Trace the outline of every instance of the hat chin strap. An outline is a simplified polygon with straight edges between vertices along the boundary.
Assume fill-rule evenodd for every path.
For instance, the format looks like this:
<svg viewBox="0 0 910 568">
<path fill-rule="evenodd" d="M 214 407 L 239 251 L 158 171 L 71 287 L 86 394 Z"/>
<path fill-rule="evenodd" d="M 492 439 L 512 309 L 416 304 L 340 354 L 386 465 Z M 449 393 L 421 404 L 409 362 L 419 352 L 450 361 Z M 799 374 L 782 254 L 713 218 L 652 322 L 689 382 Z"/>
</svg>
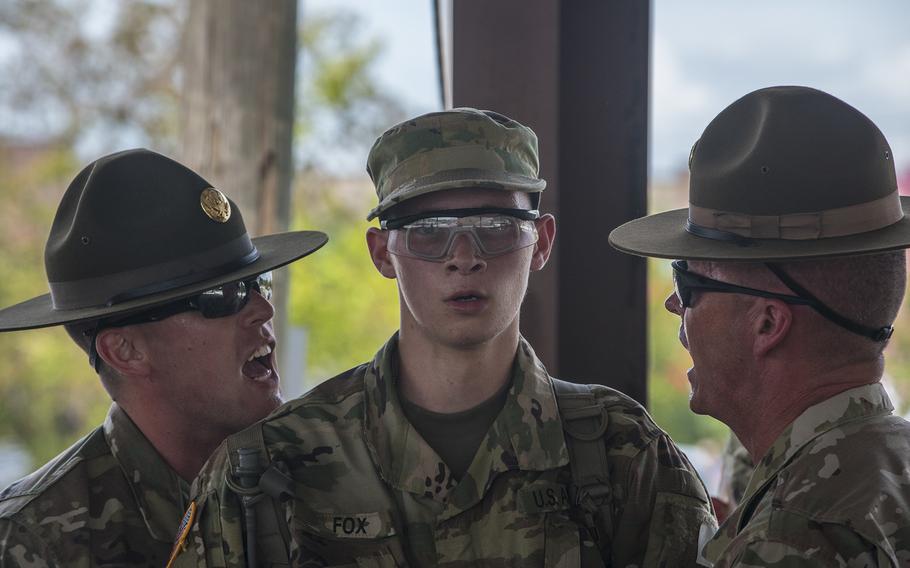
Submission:
<svg viewBox="0 0 910 568">
<path fill-rule="evenodd" d="M 853 321 L 835 312 L 822 302 L 803 286 L 798 283 L 778 265 L 774 263 L 766 262 L 766 266 L 789 288 L 798 296 L 811 301 L 808 305 L 825 318 L 843 328 L 851 332 L 868 338 L 876 342 L 885 342 L 890 338 L 894 330 L 893 326 L 885 326 L 878 328 L 868 327 Z"/>
<path fill-rule="evenodd" d="M 811 212 L 776 215 L 753 215 L 698 206 L 690 203 L 686 230 L 694 235 L 715 240 L 737 241 L 736 236 L 749 239 L 815 240 L 825 238 L 847 236 L 868 232 L 887 227 L 901 220 L 903 215 L 898 189 L 876 200 L 850 206 Z"/>
</svg>

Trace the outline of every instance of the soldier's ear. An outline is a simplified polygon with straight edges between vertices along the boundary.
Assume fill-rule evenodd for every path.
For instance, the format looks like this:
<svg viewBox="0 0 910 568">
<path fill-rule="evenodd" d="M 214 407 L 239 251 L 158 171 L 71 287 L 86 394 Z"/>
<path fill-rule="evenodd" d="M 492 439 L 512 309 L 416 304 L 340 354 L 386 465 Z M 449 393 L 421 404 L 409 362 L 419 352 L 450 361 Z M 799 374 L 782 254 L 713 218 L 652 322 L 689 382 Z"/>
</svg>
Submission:
<svg viewBox="0 0 910 568">
<path fill-rule="evenodd" d="M 535 245 L 531 263 L 531 270 L 536 271 L 541 270 L 546 264 L 551 253 L 556 234 L 556 223 L 553 214 L 545 214 L 540 219 L 535 221 L 538 233 L 538 240 Z"/>
<path fill-rule="evenodd" d="M 758 357 L 766 355 L 783 342 L 790 332 L 793 321 L 792 307 L 781 300 L 762 298 L 755 302 L 752 320 L 753 342 L 753 354 Z"/>
<path fill-rule="evenodd" d="M 106 364 L 122 376 L 143 376 L 148 374 L 149 370 L 148 358 L 138 344 L 139 338 L 127 328 L 106 328 L 98 332 L 96 339 L 96 347 L 98 354 Z"/>
<path fill-rule="evenodd" d="M 373 227 L 367 229 L 366 240 L 372 261 L 377 270 L 386 278 L 395 279 L 397 275 L 387 247 L 390 232 Z"/>
</svg>

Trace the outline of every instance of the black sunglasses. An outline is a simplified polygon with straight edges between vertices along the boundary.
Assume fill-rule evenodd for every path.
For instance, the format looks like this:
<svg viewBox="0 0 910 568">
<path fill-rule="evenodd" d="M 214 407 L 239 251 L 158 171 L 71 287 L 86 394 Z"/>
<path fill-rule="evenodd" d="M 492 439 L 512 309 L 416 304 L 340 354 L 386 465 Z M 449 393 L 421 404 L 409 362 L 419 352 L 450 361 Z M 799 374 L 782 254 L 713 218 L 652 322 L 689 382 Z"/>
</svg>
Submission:
<svg viewBox="0 0 910 568">
<path fill-rule="evenodd" d="M 253 278 L 231 282 L 206 290 L 190 297 L 184 298 L 147 310 L 120 318 L 103 319 L 93 328 L 84 333 L 91 338 L 89 358 L 91 366 L 98 372 L 99 357 L 95 345 L 98 333 L 103 329 L 160 321 L 177 314 L 195 310 L 207 319 L 226 317 L 240 312 L 249 301 L 251 291 L 256 290 L 268 301 L 272 297 L 272 272 L 265 272 Z"/>
<path fill-rule="evenodd" d="M 690 308 L 692 304 L 692 294 L 694 290 L 703 290 L 713 292 L 734 293 L 781 300 L 787 304 L 808 306 L 830 321 L 852 332 L 878 342 L 887 341 L 893 333 L 893 325 L 879 328 L 872 328 L 857 323 L 835 312 L 819 300 L 807 290 L 796 282 L 778 266 L 772 263 L 764 263 L 781 281 L 797 295 L 786 295 L 732 284 L 720 281 L 689 271 L 686 261 L 677 260 L 672 262 L 675 292 L 683 308 Z"/>
</svg>

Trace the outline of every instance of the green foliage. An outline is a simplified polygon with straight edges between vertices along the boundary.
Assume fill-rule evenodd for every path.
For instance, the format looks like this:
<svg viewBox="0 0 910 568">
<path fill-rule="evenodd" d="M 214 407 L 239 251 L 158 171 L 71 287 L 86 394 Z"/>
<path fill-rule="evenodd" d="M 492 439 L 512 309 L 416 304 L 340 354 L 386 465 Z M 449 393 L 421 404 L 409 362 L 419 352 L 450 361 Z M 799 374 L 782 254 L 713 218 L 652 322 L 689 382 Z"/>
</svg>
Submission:
<svg viewBox="0 0 910 568">
<path fill-rule="evenodd" d="M 298 210 L 294 220 L 295 228 L 317 229 L 330 234 L 330 242 L 312 257 L 291 266 L 292 289 L 289 305 L 291 324 L 307 327 L 309 340 L 306 377 L 309 387 L 352 366 L 369 360 L 398 326 L 398 302 L 395 282 L 381 276 L 372 264 L 366 247 L 365 233 L 370 224 L 363 220 L 375 197 L 366 179 L 352 184 L 308 174 L 301 180 L 295 201 L 305 205 Z"/>
<path fill-rule="evenodd" d="M 74 148 L 87 138 L 103 139 L 99 152 L 116 150 L 140 140 L 168 153 L 178 146 L 178 39 L 182 21 L 181 0 L 125 0 L 112 4 L 89 0 L 14 0 L 0 4 L 0 31 L 13 55 L 0 53 L 0 115 L 5 118 L 0 127 L 0 262 L 7 269 L 0 283 L 0 306 L 8 306 L 48 290 L 43 269 L 43 248 L 60 196 L 83 162 L 74 158 Z M 310 344 L 307 376 L 317 380 L 369 358 L 398 325 L 395 283 L 382 278 L 371 265 L 364 241 L 365 217 L 373 198 L 364 177 L 352 189 L 340 181 L 318 178 L 326 165 L 316 160 L 303 160 L 307 173 L 299 178 L 293 226 L 324 230 L 332 235 L 330 245 L 311 259 L 294 265 L 290 309 L 291 322 L 310 326 Z M 301 31 L 296 143 L 300 156 L 324 157 L 330 144 L 346 149 L 361 170 L 369 144 L 382 128 L 401 118 L 404 111 L 377 87 L 371 73 L 382 46 L 357 31 L 357 18 L 335 13 L 307 14 Z M 60 327 L 47 330 L 0 334 L 0 441 L 10 440 L 24 449 L 37 467 L 101 421 L 110 402 L 85 356 Z M 53 142 L 36 145 L 4 141 L 4 136 L 24 133 Z M 108 7 L 104 15 L 95 13 L 102 4 Z"/>
<path fill-rule="evenodd" d="M 95 0 L 5 0 L 0 6 L 0 34 L 7 40 L 0 55 L 0 112 L 5 119 L 0 131 L 76 144 L 98 136 L 115 143 L 124 135 L 134 145 L 137 138 L 155 142 L 159 149 L 175 147 L 177 91 L 175 79 L 180 27 L 180 0 L 119 0 L 115 2 L 99 2 Z"/>
<path fill-rule="evenodd" d="M 77 434 L 85 432 L 103 419 L 109 401 L 87 359 L 61 328 L 0 334 L 0 438 L 12 439 L 27 449 L 35 465 L 42 463 L 73 442 Z M 4 199 L 4 207 L 0 209 L 0 266 L 9 267 L 0 283 L 0 305 L 6 306 L 29 298 L 46 289 L 43 261 L 44 227 L 49 227 L 62 191 L 77 166 L 69 150 L 51 147 L 18 148 L 14 153 L 0 146 L 0 194 Z"/>
</svg>

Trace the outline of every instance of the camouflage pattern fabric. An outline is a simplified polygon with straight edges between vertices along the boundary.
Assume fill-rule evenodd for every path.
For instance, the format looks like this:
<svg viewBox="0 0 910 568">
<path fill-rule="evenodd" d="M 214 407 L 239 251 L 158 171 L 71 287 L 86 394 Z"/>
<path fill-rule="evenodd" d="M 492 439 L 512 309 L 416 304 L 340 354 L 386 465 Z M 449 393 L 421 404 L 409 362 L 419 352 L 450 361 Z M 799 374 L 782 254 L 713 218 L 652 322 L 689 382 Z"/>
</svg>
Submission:
<svg viewBox="0 0 910 568">
<path fill-rule="evenodd" d="M 607 387 L 596 387 L 596 395 L 609 413 L 609 427 L 603 436 L 613 491 L 612 532 L 595 541 L 568 495 L 569 457 L 550 377 L 524 339 L 520 342 L 509 396 L 463 478 L 456 483 L 450 470 L 404 418 L 396 389 L 397 337 L 393 337 L 370 363 L 324 383 L 300 399 L 288 403 L 260 424 L 271 463 L 280 463 L 294 480 L 296 496 L 284 506 L 290 535 L 291 566 L 544 567 L 604 566 L 596 547 L 611 566 L 695 566 L 699 534 L 713 534 L 716 527 L 704 487 L 684 455 L 638 403 Z M 193 485 L 201 508 L 190 544 L 175 566 L 243 567 L 244 563 L 242 523 L 238 498 L 224 483 L 231 475 L 228 457 L 222 445 Z"/>
<path fill-rule="evenodd" d="M 755 467 L 752 459 L 748 452 L 737 437 L 731 433 L 722 456 L 722 467 L 720 496 L 734 508 L 741 502 Z"/>
<path fill-rule="evenodd" d="M 910 423 L 892 414 L 893 408 L 883 387 L 878 383 L 844 391 L 808 409 L 786 428 L 757 465 L 742 502 L 703 550 L 706 566 L 772 567 L 813 566 L 910 567 Z"/>
<path fill-rule="evenodd" d="M 164 566 L 171 548 L 175 531 L 188 500 L 189 485 L 167 466 L 150 443 L 122 410 L 115 403 L 102 426 L 92 432 L 37 471 L 0 492 L 0 565 L 4 568 Z"/>
<path fill-rule="evenodd" d="M 367 170 L 376 188 L 379 204 L 369 214 L 366 220 L 371 220 L 398 203 L 429 192 L 458 188 L 479 187 L 538 193 L 545 189 L 546 181 L 539 178 L 538 139 L 532 130 L 516 121 L 497 113 L 469 108 L 458 108 L 419 116 L 392 127 L 376 140 L 368 156 Z"/>
</svg>

